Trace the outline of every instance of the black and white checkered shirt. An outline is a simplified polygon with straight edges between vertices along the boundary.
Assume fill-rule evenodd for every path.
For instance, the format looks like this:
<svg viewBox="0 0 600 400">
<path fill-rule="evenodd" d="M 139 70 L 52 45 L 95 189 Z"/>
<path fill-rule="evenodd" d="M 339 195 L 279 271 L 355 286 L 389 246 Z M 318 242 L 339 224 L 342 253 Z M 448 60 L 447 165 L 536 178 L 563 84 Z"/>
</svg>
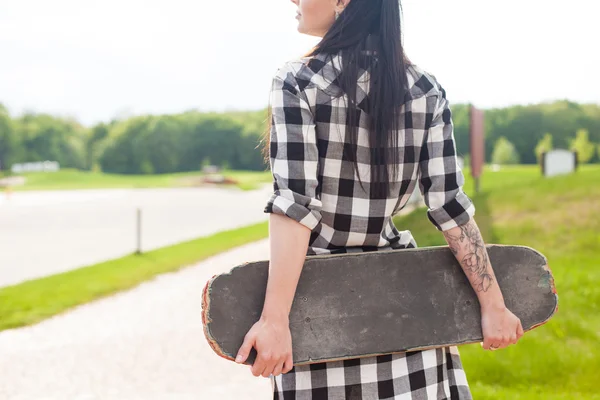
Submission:
<svg viewBox="0 0 600 400">
<path fill-rule="evenodd" d="M 418 184 L 428 209 L 428 217 L 439 230 L 447 230 L 466 222 L 474 213 L 474 206 L 462 189 L 464 178 L 457 161 L 451 113 L 445 91 L 433 76 L 413 65 L 408 68 L 409 89 L 407 101 L 400 118 L 401 128 L 398 133 L 399 170 L 398 179 L 390 183 L 394 195 L 385 199 L 375 199 L 370 196 L 370 156 L 365 115 L 361 113 L 357 150 L 358 167 L 365 190 L 360 186 L 352 163 L 343 157 L 344 146 L 348 146 L 345 135 L 346 108 L 347 99 L 334 82 L 340 68 L 340 56 L 327 63 L 319 56 L 311 60 L 303 59 L 287 63 L 278 70 L 274 78 L 271 93 L 272 122 L 270 151 L 271 169 L 274 180 L 274 191 L 265 208 L 264 212 L 284 214 L 313 230 L 307 254 L 316 254 L 395 249 L 416 246 L 409 230 L 399 232 L 391 218 L 403 208 Z M 358 104 L 364 99 L 368 84 L 365 71 L 358 83 Z"/>
<path fill-rule="evenodd" d="M 464 178 L 457 161 L 451 113 L 445 91 L 435 78 L 415 65 L 407 67 L 409 89 L 400 120 L 401 125 L 398 133 L 399 177 L 390 183 L 393 195 L 386 198 L 376 198 L 370 195 L 370 156 L 366 115 L 360 114 L 357 149 L 358 168 L 364 188 L 360 184 L 352 162 L 344 158 L 344 147 L 351 145 L 346 139 L 346 110 L 347 98 L 336 82 L 341 66 L 341 56 L 337 55 L 331 61 L 320 55 L 289 62 L 279 68 L 273 80 L 270 102 L 272 113 L 270 164 L 274 181 L 274 191 L 263 212 L 283 214 L 312 230 L 307 255 L 400 249 L 417 246 L 409 230 L 398 231 L 391 218 L 402 209 L 418 186 L 428 208 L 427 215 L 437 229 L 444 231 L 465 223 L 474 215 L 474 205 L 462 189 Z M 294 367 L 290 372 L 272 379 L 274 397 L 280 399 L 471 399 L 470 393 L 457 348 L 449 348 Z M 368 93 L 368 71 L 364 71 L 357 84 L 358 105 Z"/>
</svg>

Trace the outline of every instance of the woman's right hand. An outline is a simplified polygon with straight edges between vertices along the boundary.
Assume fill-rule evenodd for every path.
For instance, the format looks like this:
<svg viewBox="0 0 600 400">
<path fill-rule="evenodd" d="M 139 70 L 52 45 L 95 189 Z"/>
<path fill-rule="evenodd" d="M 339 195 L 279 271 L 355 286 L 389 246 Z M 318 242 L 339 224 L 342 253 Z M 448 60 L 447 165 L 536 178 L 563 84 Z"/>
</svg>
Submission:
<svg viewBox="0 0 600 400">
<path fill-rule="evenodd" d="M 252 374 L 256 377 L 262 376 L 267 378 L 271 375 L 278 376 L 283 373 L 289 372 L 293 367 L 292 338 L 289 326 L 289 320 L 286 318 L 272 318 L 270 319 L 263 315 L 251 328 L 246 335 L 243 343 L 239 350 L 235 361 L 238 363 L 244 363 L 248 357 L 253 346 L 257 353 L 256 359 L 251 368 Z"/>
<path fill-rule="evenodd" d="M 482 306 L 481 310 L 482 320 L 482 328 L 484 339 L 483 344 L 483 348 L 487 350 L 495 350 L 506 347 L 517 342 L 524 334 L 520 319 L 513 314 L 503 303 L 502 305 Z"/>
</svg>

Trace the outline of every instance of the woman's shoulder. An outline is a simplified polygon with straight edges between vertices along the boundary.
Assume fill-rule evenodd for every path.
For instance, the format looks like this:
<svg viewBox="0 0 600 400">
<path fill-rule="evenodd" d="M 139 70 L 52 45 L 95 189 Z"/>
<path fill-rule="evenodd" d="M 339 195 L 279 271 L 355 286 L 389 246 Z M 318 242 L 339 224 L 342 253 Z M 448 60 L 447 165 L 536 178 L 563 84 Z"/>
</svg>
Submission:
<svg viewBox="0 0 600 400">
<path fill-rule="evenodd" d="M 293 84 L 295 87 L 296 83 L 297 77 L 299 77 L 303 68 L 301 63 L 297 60 L 289 60 L 281 64 L 277 67 L 272 78 L 281 80 L 289 84 Z"/>
<path fill-rule="evenodd" d="M 315 65 L 318 60 L 316 57 L 299 57 L 287 60 L 276 67 L 274 76 L 283 80 L 311 77 L 315 72 Z"/>
<path fill-rule="evenodd" d="M 408 86 L 408 92 L 411 99 L 416 99 L 421 97 L 438 96 L 445 96 L 445 92 L 442 86 L 434 74 L 415 63 L 409 63 L 406 68 L 407 72 Z"/>
<path fill-rule="evenodd" d="M 333 84 L 338 76 L 341 69 L 339 65 L 339 61 L 337 56 L 328 56 L 324 54 L 318 54 L 313 56 L 304 56 L 291 59 L 284 62 L 277 67 L 274 74 L 274 79 L 283 81 L 284 83 L 292 86 L 299 91 L 303 91 L 308 87 L 319 88 L 326 92 L 335 91 L 335 85 Z"/>
</svg>

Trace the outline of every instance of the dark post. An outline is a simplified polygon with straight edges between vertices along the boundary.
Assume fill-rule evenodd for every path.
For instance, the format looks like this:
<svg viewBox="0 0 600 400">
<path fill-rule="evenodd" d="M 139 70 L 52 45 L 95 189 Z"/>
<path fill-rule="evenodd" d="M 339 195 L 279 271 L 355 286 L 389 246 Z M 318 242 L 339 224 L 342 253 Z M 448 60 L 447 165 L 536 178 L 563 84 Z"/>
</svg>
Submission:
<svg viewBox="0 0 600 400">
<path fill-rule="evenodd" d="M 136 226 L 137 224 L 137 249 L 136 254 L 140 254 L 142 253 L 141 244 L 141 210 L 139 207 L 137 210 Z"/>
<path fill-rule="evenodd" d="M 470 130 L 469 134 L 470 138 L 471 173 L 475 183 L 475 192 L 478 193 L 480 189 L 480 177 L 482 173 L 485 160 L 484 131 L 484 115 L 483 110 L 480 110 L 473 106 L 470 106 Z"/>
</svg>

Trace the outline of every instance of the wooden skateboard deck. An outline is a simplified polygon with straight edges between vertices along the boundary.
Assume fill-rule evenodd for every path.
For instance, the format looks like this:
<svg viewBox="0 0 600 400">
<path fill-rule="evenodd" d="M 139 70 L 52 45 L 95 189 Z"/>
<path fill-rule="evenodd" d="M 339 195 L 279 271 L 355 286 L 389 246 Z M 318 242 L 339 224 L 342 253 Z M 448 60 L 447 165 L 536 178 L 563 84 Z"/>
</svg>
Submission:
<svg viewBox="0 0 600 400">
<path fill-rule="evenodd" d="M 289 318 L 292 341 L 294 365 L 299 365 L 479 342 L 483 341 L 479 303 L 474 291 L 456 259 L 447 246 L 437 247 L 329 255 L 307 256 L 300 278 Z M 215 276 L 207 282 L 203 292 L 202 313 L 205 336 L 215 352 L 226 359 L 234 360 L 247 332 L 260 317 L 263 307 L 268 275 L 269 262 L 265 260 L 242 264 L 228 273 Z M 525 332 L 547 322 L 557 309 L 558 300 L 552 275 L 545 257 L 534 249 L 521 246 L 487 245 L 488 254 L 508 308 L 521 320 Z M 257 352 L 253 349 L 245 364 L 253 364 Z"/>
</svg>

